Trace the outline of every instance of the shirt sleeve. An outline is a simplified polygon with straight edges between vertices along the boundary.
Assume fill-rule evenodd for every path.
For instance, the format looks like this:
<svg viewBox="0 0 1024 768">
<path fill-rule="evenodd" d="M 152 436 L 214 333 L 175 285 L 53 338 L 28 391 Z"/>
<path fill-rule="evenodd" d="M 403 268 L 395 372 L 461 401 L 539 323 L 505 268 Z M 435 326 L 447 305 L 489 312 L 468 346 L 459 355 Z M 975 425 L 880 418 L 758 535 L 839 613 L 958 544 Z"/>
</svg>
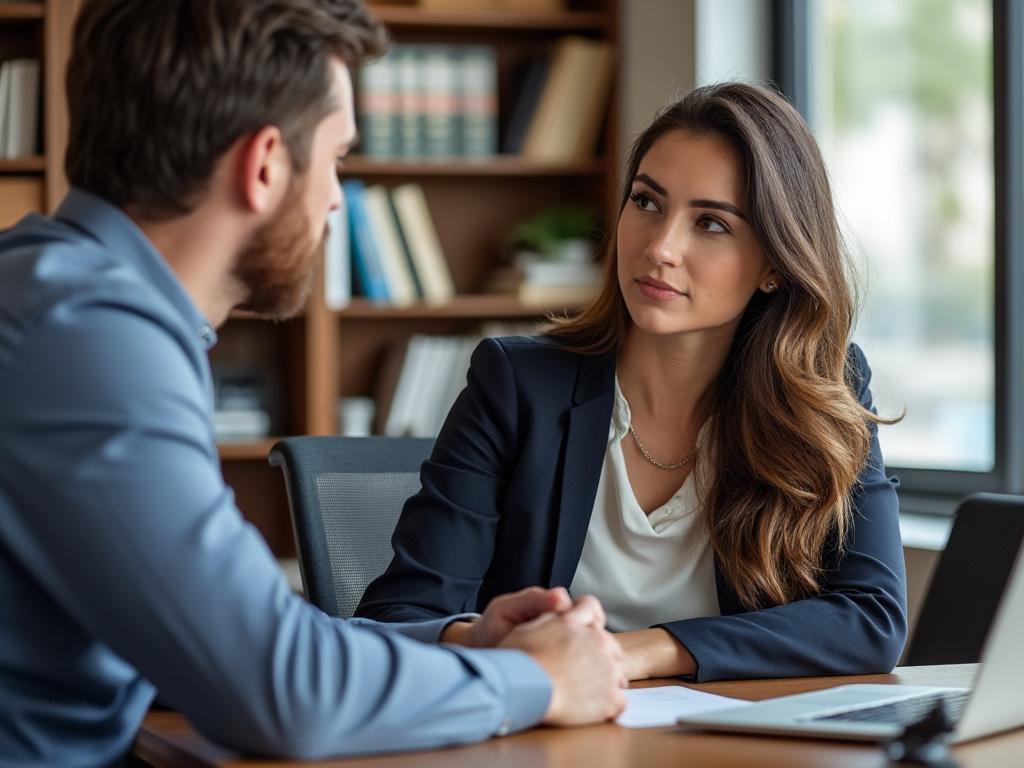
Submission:
<svg viewBox="0 0 1024 768">
<path fill-rule="evenodd" d="M 415 749 L 471 742 L 536 724 L 548 708 L 550 680 L 528 655 L 512 650 L 483 651 L 421 644 L 409 636 L 435 640 L 447 620 L 391 630 L 332 619 L 293 594 L 261 536 L 242 519 L 221 476 L 208 410 L 201 357 L 181 337 L 143 312 L 103 303 L 57 310 L 28 337 L 0 385 L 0 395 L 25 405 L 0 425 L 8 445 L 0 476 L 20 512 L 10 530 L 26 568 L 64 611 L 158 687 L 163 699 L 186 715 L 198 730 L 217 742 L 249 752 L 292 757 L 317 757 Z"/>
<path fill-rule="evenodd" d="M 885 475 L 875 424 L 870 424 L 871 438 L 867 461 L 852 492 L 853 514 L 843 557 L 826 573 L 821 594 L 773 608 L 726 616 L 689 619 L 660 624 L 689 650 L 698 664 L 697 680 L 878 673 L 890 671 L 900 658 L 907 636 L 905 568 L 899 526 L 896 480 Z M 874 413 L 869 385 L 870 371 L 861 349 L 851 345 L 850 357 L 855 375 L 856 393 L 861 404 Z"/>
</svg>

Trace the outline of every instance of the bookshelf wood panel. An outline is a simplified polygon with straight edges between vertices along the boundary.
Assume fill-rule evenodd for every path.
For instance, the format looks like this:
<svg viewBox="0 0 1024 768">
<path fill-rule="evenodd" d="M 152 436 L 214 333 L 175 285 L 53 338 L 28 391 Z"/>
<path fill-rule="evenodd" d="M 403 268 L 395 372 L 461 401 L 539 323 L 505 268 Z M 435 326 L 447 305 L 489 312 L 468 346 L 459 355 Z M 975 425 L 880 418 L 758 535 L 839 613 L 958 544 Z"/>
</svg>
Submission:
<svg viewBox="0 0 1024 768">
<path fill-rule="evenodd" d="M 46 13 L 44 3 L 40 2 L 19 2 L 21 3 L 0 4 L 0 22 L 22 20 L 34 20 L 44 18 Z"/>
<path fill-rule="evenodd" d="M 43 100 L 45 115 L 43 139 L 46 159 L 47 194 L 47 208 L 51 211 L 56 209 L 69 189 L 64 173 L 64 157 L 67 145 L 69 124 L 64 88 L 64 74 L 69 56 L 74 21 L 83 0 L 48 0 L 44 36 L 47 53 L 43 74 Z"/>
<path fill-rule="evenodd" d="M 0 158 L 0 174 L 43 173 L 46 169 L 46 158 L 41 155 L 37 156 L 22 158 Z"/>
</svg>

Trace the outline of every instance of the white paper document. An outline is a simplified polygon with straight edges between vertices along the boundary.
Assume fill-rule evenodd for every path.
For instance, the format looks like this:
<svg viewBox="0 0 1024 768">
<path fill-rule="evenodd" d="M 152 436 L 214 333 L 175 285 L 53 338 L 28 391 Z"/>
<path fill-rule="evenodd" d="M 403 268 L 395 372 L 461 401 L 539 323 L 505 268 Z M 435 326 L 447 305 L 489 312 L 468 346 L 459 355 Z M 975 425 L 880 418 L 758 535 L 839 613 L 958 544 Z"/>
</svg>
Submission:
<svg viewBox="0 0 1024 768">
<path fill-rule="evenodd" d="M 625 710 L 616 721 L 618 725 L 631 728 L 660 727 L 674 725 L 679 717 L 716 710 L 746 705 L 752 702 L 720 696 L 679 686 L 661 686 L 655 687 L 632 689 L 626 691 L 628 702 Z"/>
</svg>

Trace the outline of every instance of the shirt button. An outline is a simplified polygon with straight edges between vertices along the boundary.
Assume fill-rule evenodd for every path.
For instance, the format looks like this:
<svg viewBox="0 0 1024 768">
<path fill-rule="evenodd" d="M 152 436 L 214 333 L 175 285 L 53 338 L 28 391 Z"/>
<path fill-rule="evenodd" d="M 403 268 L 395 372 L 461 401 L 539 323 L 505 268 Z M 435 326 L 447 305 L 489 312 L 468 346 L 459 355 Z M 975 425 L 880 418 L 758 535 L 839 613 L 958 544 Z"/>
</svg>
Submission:
<svg viewBox="0 0 1024 768">
<path fill-rule="evenodd" d="M 505 736 L 509 734 L 511 730 L 511 718 L 506 717 L 502 722 L 496 733 L 497 736 Z"/>
</svg>

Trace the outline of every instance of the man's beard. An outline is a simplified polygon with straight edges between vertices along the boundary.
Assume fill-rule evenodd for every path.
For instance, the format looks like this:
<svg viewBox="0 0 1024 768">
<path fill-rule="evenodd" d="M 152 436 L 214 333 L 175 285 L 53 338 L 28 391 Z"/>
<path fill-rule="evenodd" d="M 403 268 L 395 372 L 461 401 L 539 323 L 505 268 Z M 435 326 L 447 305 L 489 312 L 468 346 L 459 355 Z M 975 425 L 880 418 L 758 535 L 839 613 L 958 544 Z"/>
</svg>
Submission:
<svg viewBox="0 0 1024 768">
<path fill-rule="evenodd" d="M 322 262 L 327 237 L 326 230 L 317 244 L 312 242 L 308 217 L 303 209 L 300 189 L 296 186 L 282 201 L 283 210 L 259 230 L 237 259 L 234 269 L 234 276 L 247 290 L 247 298 L 240 307 L 271 319 L 284 320 L 295 316 L 304 308 L 314 282 L 316 266 Z"/>
</svg>

